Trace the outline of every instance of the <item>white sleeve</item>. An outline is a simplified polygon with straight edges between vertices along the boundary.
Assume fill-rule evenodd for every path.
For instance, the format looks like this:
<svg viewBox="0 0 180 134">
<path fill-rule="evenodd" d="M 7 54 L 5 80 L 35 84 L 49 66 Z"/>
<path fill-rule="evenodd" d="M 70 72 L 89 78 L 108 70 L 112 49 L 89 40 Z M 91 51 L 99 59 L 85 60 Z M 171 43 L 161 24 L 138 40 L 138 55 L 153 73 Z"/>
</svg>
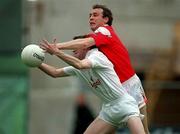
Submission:
<svg viewBox="0 0 180 134">
<path fill-rule="evenodd" d="M 71 75 L 75 75 L 76 73 L 75 74 L 76 69 L 74 67 L 70 66 L 66 67 L 63 68 L 63 69 L 66 74 Z"/>
<path fill-rule="evenodd" d="M 109 30 L 107 28 L 103 27 L 99 27 L 94 33 L 99 33 L 99 32 L 104 35 L 109 36 L 111 36 L 111 34 Z"/>
<path fill-rule="evenodd" d="M 112 63 L 109 61 L 105 55 L 99 52 L 97 53 L 92 54 L 87 58 L 91 61 L 92 67 L 93 68 L 106 68 L 113 67 Z"/>
</svg>

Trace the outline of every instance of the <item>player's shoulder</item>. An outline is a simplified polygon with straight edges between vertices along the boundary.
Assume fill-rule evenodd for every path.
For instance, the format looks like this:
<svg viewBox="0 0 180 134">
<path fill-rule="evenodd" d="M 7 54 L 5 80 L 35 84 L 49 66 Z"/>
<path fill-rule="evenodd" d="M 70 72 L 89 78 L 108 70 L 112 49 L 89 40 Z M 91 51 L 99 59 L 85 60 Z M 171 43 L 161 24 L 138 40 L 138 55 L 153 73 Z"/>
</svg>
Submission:
<svg viewBox="0 0 180 134">
<path fill-rule="evenodd" d="M 102 53 L 96 48 L 92 48 L 94 49 L 89 50 L 86 55 L 88 58 L 89 56 L 92 57 L 93 56 L 94 57 L 98 57 L 99 53 L 100 54 Z"/>
<path fill-rule="evenodd" d="M 98 50 L 99 49 L 93 48 L 95 49 L 91 49 L 87 54 L 87 58 L 88 57 L 91 59 L 95 60 L 96 58 L 96 60 L 103 59 L 105 57 L 103 53 Z"/>
<path fill-rule="evenodd" d="M 90 59 L 96 61 L 97 63 L 103 65 L 101 64 L 106 65 L 107 64 L 111 66 L 110 63 L 111 65 L 111 63 L 107 57 L 100 51 L 97 49 L 93 49 L 95 50 L 91 50 L 91 53 L 89 57 Z"/>
<path fill-rule="evenodd" d="M 99 27 L 98 29 L 96 29 L 95 33 L 99 33 L 99 32 L 104 35 L 111 36 L 111 34 L 110 30 L 108 26 L 103 26 Z"/>
</svg>

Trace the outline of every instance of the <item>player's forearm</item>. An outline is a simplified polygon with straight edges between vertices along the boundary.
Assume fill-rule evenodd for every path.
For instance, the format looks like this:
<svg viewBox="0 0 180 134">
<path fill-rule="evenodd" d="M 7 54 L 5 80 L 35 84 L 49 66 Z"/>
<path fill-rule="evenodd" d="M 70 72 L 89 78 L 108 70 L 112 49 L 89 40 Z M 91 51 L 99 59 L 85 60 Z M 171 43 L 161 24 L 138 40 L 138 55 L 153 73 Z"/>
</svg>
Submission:
<svg viewBox="0 0 180 134">
<path fill-rule="evenodd" d="M 38 68 L 45 73 L 50 76 L 56 78 L 56 77 L 60 77 L 64 76 L 63 73 L 64 72 L 57 71 L 59 70 L 54 67 L 49 65 L 48 65 L 44 63 L 42 63 Z"/>
<path fill-rule="evenodd" d="M 60 51 L 57 53 L 55 53 L 55 55 L 64 61 L 68 64 L 72 66 L 73 66 L 78 69 L 82 69 L 83 67 L 82 63 L 81 65 L 81 60 L 78 59 L 70 55 L 63 53 L 65 52 Z"/>
<path fill-rule="evenodd" d="M 94 39 L 92 38 L 85 38 L 83 39 L 78 39 L 66 42 L 60 43 L 57 44 L 58 48 L 61 49 L 69 49 L 73 50 L 81 48 L 87 48 L 94 45 L 95 43 Z"/>
</svg>

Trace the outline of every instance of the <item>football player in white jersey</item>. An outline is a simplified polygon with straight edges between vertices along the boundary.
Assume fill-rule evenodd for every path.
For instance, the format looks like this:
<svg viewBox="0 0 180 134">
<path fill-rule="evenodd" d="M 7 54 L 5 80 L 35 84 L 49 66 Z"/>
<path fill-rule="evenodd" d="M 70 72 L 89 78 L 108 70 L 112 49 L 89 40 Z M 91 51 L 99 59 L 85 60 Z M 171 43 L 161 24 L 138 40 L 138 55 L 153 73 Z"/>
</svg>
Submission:
<svg viewBox="0 0 180 134">
<path fill-rule="evenodd" d="M 127 50 L 125 46 L 118 36 L 114 29 L 112 25 L 113 19 L 113 15 L 110 9 L 103 5 L 95 4 L 97 5 L 93 5 L 89 15 L 89 24 L 91 31 L 93 32 L 88 34 L 88 38 L 75 40 L 66 42 L 62 42 L 58 43 L 59 50 L 60 49 L 70 49 L 72 50 L 80 48 L 88 48 L 88 47 L 96 45 L 100 51 L 104 53 L 113 64 L 116 72 L 122 84 L 125 85 L 125 89 L 129 92 L 129 94 L 133 96 L 139 104 L 139 106 L 141 113 L 145 115 L 143 122 L 146 133 L 147 134 L 149 134 L 147 118 L 146 103 L 147 101 L 141 82 L 136 74 L 134 69 L 132 65 L 131 64 L 129 55 Z"/>
<path fill-rule="evenodd" d="M 66 67 L 62 68 L 56 68 L 47 64 L 43 63 L 39 66 L 39 70 L 40 69 L 47 74 L 53 77 L 58 77 L 69 76 L 74 75 L 80 78 L 80 80 L 88 85 L 91 89 L 103 102 L 101 110 L 98 117 L 91 123 L 84 133 L 85 134 L 111 134 L 115 132 L 117 128 L 126 124 L 129 128 L 132 134 L 145 134 L 143 126 L 140 118 L 140 114 L 137 103 L 134 98 L 129 95 L 123 88 L 120 82 L 118 77 L 113 68 L 113 64 L 109 61 L 105 55 L 97 50 L 98 49 L 93 49 L 89 50 L 89 48 L 83 49 L 79 49 L 74 51 L 74 57 L 65 53 L 58 49 L 57 45 L 49 45 L 44 42 L 43 48 L 50 54 L 55 55 L 63 60 L 71 66 Z"/>
</svg>

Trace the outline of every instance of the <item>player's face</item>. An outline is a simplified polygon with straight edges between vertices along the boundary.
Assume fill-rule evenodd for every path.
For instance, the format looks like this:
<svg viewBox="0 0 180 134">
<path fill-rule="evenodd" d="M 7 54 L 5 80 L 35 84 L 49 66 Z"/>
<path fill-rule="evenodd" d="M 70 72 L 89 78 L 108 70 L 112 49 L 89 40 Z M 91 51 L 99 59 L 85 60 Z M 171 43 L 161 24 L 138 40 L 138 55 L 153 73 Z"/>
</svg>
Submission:
<svg viewBox="0 0 180 134">
<path fill-rule="evenodd" d="M 76 49 L 78 50 L 73 50 L 73 56 L 81 60 L 84 59 L 87 52 L 87 50 L 85 49 Z"/>
<path fill-rule="evenodd" d="M 103 9 L 99 8 L 95 8 L 97 9 L 92 9 L 89 15 L 89 24 L 92 31 L 95 31 L 97 28 L 106 24 L 108 20 L 107 17 L 104 17 L 103 19 Z"/>
</svg>

